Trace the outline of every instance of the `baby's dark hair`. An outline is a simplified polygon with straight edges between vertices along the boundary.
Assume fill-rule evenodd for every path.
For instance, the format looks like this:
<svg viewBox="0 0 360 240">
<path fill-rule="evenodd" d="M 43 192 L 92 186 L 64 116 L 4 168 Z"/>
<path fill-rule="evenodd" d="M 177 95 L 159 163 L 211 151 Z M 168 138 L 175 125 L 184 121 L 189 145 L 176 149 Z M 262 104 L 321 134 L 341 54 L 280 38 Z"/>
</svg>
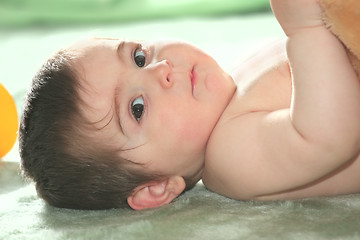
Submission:
<svg viewBox="0 0 360 240">
<path fill-rule="evenodd" d="M 86 136 L 85 125 L 86 121 L 81 114 L 80 107 L 81 100 L 78 93 L 80 86 L 74 66 L 75 62 L 73 56 L 65 50 L 61 50 L 48 60 L 41 68 L 33 79 L 31 88 L 27 95 L 23 113 L 21 118 L 19 136 L 19 144 L 22 170 L 24 175 L 35 182 L 38 195 L 51 205 L 56 207 L 78 209 L 103 209 L 128 207 L 127 198 L 136 187 L 146 182 L 160 180 L 163 176 L 151 174 L 133 167 L 134 163 L 120 157 L 116 150 L 111 150 L 103 148 Z M 197 183 L 191 179 L 185 179 L 187 185 L 186 190 L 191 188 Z"/>
</svg>

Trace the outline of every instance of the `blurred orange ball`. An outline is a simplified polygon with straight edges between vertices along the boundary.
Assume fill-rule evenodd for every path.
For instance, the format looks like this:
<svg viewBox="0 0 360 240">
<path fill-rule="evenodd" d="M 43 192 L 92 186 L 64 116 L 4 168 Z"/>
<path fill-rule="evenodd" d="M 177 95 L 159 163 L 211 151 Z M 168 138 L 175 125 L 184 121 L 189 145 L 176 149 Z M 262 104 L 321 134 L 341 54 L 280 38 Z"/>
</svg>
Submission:
<svg viewBox="0 0 360 240">
<path fill-rule="evenodd" d="M 16 141 L 17 136 L 18 132 L 18 117 L 15 102 L 10 94 L 0 82 L 0 158 L 6 155 L 12 148 Z"/>
</svg>

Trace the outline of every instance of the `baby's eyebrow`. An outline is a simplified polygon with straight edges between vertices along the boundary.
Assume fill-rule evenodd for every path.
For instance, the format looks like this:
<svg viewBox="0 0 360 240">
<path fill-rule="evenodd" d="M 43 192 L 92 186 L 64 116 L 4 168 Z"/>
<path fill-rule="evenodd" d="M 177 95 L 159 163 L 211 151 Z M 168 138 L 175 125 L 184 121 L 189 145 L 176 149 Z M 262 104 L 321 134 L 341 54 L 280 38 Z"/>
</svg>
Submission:
<svg viewBox="0 0 360 240">
<path fill-rule="evenodd" d="M 115 113 L 116 115 L 115 117 L 118 122 L 119 127 L 122 134 L 122 135 L 126 136 L 125 135 L 121 122 L 120 113 L 119 96 L 119 87 L 118 85 L 115 89 L 114 98 Z"/>
</svg>

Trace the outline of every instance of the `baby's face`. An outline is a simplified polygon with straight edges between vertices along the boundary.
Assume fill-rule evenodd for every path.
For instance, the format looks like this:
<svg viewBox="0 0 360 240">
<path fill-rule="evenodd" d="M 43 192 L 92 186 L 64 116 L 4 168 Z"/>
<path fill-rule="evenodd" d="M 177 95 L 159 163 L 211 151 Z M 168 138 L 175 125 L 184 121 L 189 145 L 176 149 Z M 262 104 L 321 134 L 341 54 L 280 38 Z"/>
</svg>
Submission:
<svg viewBox="0 0 360 240">
<path fill-rule="evenodd" d="M 233 95 L 235 88 L 234 82 L 229 75 L 224 72 L 212 58 L 194 46 L 181 42 L 125 42 L 114 39 L 93 39 L 73 45 L 72 48 L 79 57 L 79 80 L 83 87 L 80 91 L 80 95 L 87 105 L 82 107 L 86 118 L 93 123 L 99 130 L 95 131 L 91 137 L 98 139 L 99 143 L 122 149 L 118 152 L 121 156 L 134 162 L 143 164 L 150 171 L 168 175 L 189 176 L 196 174 L 201 174 L 208 139 L 219 118 Z"/>
</svg>

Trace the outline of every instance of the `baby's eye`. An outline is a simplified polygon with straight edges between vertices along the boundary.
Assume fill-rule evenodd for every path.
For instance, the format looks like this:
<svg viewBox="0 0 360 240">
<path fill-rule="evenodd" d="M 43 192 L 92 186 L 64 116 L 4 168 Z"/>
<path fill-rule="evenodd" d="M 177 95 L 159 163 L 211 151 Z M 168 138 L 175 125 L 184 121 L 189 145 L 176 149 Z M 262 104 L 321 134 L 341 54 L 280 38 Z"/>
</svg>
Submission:
<svg viewBox="0 0 360 240">
<path fill-rule="evenodd" d="M 146 61 L 145 53 L 142 49 L 141 47 L 137 47 L 134 52 L 134 60 L 136 65 L 141 68 L 142 67 L 145 65 L 145 59 Z"/>
<path fill-rule="evenodd" d="M 144 101 L 142 96 L 138 97 L 131 103 L 131 110 L 132 114 L 137 122 L 140 122 L 142 116 L 144 111 Z"/>
</svg>

